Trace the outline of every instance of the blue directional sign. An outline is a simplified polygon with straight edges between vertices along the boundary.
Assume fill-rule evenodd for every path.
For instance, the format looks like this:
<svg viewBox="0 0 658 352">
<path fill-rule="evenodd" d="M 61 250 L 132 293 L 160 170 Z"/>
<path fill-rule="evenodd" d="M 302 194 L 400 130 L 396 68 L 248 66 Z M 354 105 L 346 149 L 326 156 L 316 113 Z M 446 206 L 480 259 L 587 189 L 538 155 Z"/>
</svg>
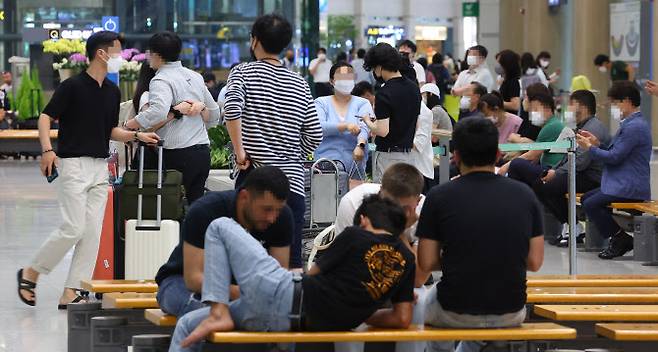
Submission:
<svg viewBox="0 0 658 352">
<path fill-rule="evenodd" d="M 108 31 L 110 31 L 118 33 L 120 32 L 119 27 L 119 17 L 117 16 L 103 16 L 102 19 L 102 26 L 103 30 Z"/>
</svg>

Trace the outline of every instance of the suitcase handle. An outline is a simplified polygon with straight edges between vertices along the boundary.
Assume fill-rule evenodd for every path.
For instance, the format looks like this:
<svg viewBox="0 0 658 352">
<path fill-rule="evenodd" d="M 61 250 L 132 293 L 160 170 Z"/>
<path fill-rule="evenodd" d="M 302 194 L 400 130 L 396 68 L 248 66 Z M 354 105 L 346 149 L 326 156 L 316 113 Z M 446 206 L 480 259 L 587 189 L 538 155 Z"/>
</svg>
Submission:
<svg viewBox="0 0 658 352">
<path fill-rule="evenodd" d="M 161 223 L 161 206 L 162 196 L 161 192 L 162 188 L 163 153 L 163 149 L 164 140 L 159 140 L 157 144 L 158 152 L 158 163 L 157 184 L 156 186 L 158 190 L 156 197 L 156 226 L 143 226 L 142 221 L 143 195 L 140 191 L 138 194 L 137 215 L 137 228 L 147 230 L 159 230 Z M 139 154 L 140 152 L 138 175 L 138 190 L 143 190 L 144 158 L 146 143 L 140 141 L 139 146 Z"/>
</svg>

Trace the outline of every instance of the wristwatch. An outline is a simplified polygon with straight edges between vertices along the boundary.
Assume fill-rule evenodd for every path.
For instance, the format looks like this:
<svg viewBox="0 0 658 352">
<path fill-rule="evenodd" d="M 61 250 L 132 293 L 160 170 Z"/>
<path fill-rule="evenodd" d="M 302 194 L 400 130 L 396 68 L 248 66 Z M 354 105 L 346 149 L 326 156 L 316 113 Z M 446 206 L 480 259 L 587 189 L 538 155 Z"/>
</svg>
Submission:
<svg viewBox="0 0 658 352">
<path fill-rule="evenodd" d="M 135 131 L 134 134 L 134 139 L 135 141 L 139 141 L 138 135 L 139 131 Z"/>
</svg>

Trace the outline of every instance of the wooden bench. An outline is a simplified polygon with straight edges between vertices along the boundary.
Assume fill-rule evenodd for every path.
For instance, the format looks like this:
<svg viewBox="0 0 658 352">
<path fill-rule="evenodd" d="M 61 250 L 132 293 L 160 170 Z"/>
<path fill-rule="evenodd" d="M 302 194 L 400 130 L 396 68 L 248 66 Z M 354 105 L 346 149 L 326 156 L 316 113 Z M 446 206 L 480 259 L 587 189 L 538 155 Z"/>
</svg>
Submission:
<svg viewBox="0 0 658 352">
<path fill-rule="evenodd" d="M 527 303 L 576 303 L 591 304 L 595 303 L 644 304 L 658 303 L 658 288 L 646 287 L 529 287 L 527 290 Z"/>
<path fill-rule="evenodd" d="M 576 338 L 576 330 L 571 328 L 552 323 L 528 323 L 516 328 L 486 329 L 455 329 L 435 328 L 427 326 L 412 326 L 407 329 L 381 329 L 369 328 L 363 331 L 335 332 L 221 332 L 211 333 L 208 337 L 209 341 L 215 343 L 306 343 L 329 342 L 352 342 L 356 341 L 373 342 L 422 341 L 482 340 L 493 341 L 503 340 L 508 341 L 543 340 L 567 340 Z"/>
<path fill-rule="evenodd" d="M 147 293 L 154 293 L 158 291 L 158 285 L 152 280 L 81 280 L 81 288 L 88 291 L 98 293 L 126 292 Z"/>
<path fill-rule="evenodd" d="M 0 152 L 10 152 L 41 153 L 41 146 L 39 142 L 38 130 L 30 130 L 14 129 L 12 130 L 0 130 Z M 56 145 L 56 140 L 58 136 L 58 130 L 50 130 L 50 137 L 54 148 Z"/>
<path fill-rule="evenodd" d="M 658 341 L 658 324 L 654 323 L 600 323 L 595 325 L 595 330 L 598 335 L 603 336 L 612 340 L 621 341 Z"/>
<path fill-rule="evenodd" d="M 174 316 L 166 313 L 159 309 L 146 309 L 144 315 L 145 319 L 158 326 L 167 327 L 171 327 L 176 325 L 177 318 Z"/>
<path fill-rule="evenodd" d="M 118 293 L 115 292 L 111 293 L 103 294 L 102 305 L 102 309 L 137 309 L 158 308 L 159 305 L 156 299 L 156 293 Z"/>
<path fill-rule="evenodd" d="M 658 305 L 536 305 L 534 308 L 534 313 L 545 318 L 558 321 L 658 321 Z"/>
<path fill-rule="evenodd" d="M 527 277 L 527 286 L 530 287 L 658 287 L 658 275 L 534 275 Z"/>
</svg>

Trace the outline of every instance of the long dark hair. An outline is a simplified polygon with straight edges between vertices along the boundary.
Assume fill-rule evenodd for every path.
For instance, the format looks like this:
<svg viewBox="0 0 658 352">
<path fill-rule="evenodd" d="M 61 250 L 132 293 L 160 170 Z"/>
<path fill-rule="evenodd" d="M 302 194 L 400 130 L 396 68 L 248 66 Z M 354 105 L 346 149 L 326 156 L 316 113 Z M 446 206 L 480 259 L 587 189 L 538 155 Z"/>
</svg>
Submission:
<svg viewBox="0 0 658 352">
<path fill-rule="evenodd" d="M 518 80 L 521 76 L 521 72 L 520 59 L 519 55 L 515 52 L 511 50 L 502 50 L 498 55 L 498 61 L 505 73 L 505 80 Z"/>
<path fill-rule="evenodd" d="M 139 105 L 140 99 L 144 92 L 146 92 L 149 90 L 149 86 L 152 79 L 155 75 L 155 70 L 151 68 L 147 62 L 142 63 L 142 64 L 136 86 L 135 93 L 133 97 L 133 105 L 136 114 L 139 113 Z"/>
<path fill-rule="evenodd" d="M 521 59 L 521 63 L 522 73 L 526 75 L 526 71 L 530 68 L 537 69 L 537 66 L 535 62 L 534 58 L 532 54 L 528 52 L 522 54 Z"/>
</svg>

